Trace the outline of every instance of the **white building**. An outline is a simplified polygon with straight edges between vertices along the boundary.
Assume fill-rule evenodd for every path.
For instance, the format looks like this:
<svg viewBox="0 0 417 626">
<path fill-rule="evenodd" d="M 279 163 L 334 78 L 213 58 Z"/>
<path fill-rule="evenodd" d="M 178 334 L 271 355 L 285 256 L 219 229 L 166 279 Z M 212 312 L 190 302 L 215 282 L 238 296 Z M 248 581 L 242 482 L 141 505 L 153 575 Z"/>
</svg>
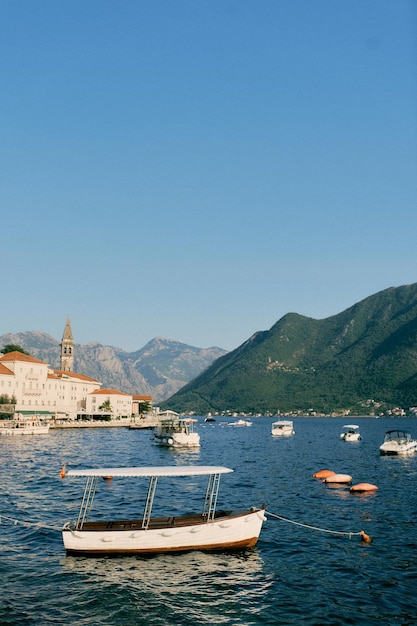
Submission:
<svg viewBox="0 0 417 626">
<path fill-rule="evenodd" d="M 132 415 L 132 404 L 133 396 L 113 389 L 96 389 L 96 390 L 88 394 L 85 399 L 85 410 L 88 415 L 96 415 L 102 412 L 109 414 L 113 417 L 130 416 Z"/>
<path fill-rule="evenodd" d="M 100 389 L 101 383 L 90 377 L 70 371 L 55 370 L 50 368 L 48 364 L 30 356 L 16 351 L 0 356 L 0 396 L 8 397 L 11 401 L 15 400 L 15 411 L 21 413 L 42 413 L 61 418 L 76 419 L 77 415 L 100 414 L 99 408 L 105 401 L 109 400 L 110 411 L 103 411 L 113 417 L 128 416 L 132 415 L 132 396 L 119 391 Z"/>
</svg>

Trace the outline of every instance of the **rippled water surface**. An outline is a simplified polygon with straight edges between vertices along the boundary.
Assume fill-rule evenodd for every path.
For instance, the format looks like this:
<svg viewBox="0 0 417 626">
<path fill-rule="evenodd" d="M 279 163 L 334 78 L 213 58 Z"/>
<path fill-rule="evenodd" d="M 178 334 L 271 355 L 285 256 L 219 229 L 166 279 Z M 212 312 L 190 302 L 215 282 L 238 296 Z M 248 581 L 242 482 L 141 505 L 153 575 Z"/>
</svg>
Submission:
<svg viewBox="0 0 417 626">
<path fill-rule="evenodd" d="M 0 470 L 0 625 L 42 625 L 52 624 L 129 626 L 134 625 L 211 625 L 304 624 L 308 625 L 369 624 L 406 626 L 417 623 L 417 524 L 417 457 L 380 457 L 378 449 L 388 428 L 406 428 L 417 438 L 417 419 L 359 418 L 363 441 L 351 444 L 338 439 L 344 419 L 295 418 L 295 436 L 281 440 L 270 436 L 272 418 L 255 418 L 252 428 L 230 428 L 220 421 L 198 425 L 202 447 L 198 452 L 176 452 L 154 446 L 150 431 L 108 429 L 52 430 L 47 436 L 0 438 L 1 465 Z M 64 463 L 69 467 L 86 466 L 91 467 L 178 464 L 210 464 L 231 466 L 236 472 L 222 477 L 218 506 L 230 508 L 265 504 L 267 511 L 313 528 L 355 533 L 363 529 L 372 539 L 371 544 L 362 544 L 358 536 L 339 535 L 289 523 L 269 516 L 256 547 L 245 552 L 212 554 L 197 552 L 141 558 L 91 559 L 65 556 L 59 528 L 77 515 L 83 486 L 83 479 L 60 479 L 59 470 Z M 118 516 L 141 509 L 144 484 L 114 481 L 100 484 L 97 504 L 105 501 Z M 193 481 L 184 492 L 176 493 L 160 481 L 154 511 L 201 509 L 204 487 Z M 346 487 L 329 487 L 311 477 L 314 472 L 324 468 L 352 475 L 353 483 L 370 482 L 380 487 L 376 493 L 353 496 Z"/>
</svg>

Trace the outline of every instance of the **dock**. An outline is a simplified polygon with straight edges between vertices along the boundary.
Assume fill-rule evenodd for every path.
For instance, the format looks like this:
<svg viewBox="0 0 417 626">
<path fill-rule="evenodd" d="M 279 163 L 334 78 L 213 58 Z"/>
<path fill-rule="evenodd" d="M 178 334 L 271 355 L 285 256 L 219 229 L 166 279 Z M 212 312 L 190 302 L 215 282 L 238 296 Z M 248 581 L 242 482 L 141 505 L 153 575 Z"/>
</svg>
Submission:
<svg viewBox="0 0 417 626">
<path fill-rule="evenodd" d="M 84 428 L 114 428 L 121 427 L 139 430 L 151 429 L 156 428 L 160 421 L 158 417 L 145 417 L 135 419 L 127 418 L 123 418 L 108 420 L 86 420 L 66 420 L 68 419 L 54 420 L 50 420 L 50 429 L 61 429 Z"/>
</svg>

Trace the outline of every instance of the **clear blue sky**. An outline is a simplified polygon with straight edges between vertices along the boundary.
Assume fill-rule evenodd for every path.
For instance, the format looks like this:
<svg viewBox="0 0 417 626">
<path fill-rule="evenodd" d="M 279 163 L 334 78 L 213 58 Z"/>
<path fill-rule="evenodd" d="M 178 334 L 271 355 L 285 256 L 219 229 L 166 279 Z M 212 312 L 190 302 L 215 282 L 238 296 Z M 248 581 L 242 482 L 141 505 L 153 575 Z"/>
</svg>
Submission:
<svg viewBox="0 0 417 626">
<path fill-rule="evenodd" d="M 0 170 L 2 293 L 0 333 L 41 330 L 60 340 L 69 316 L 76 343 L 100 342 L 133 351 L 159 335 L 195 346 L 234 349 L 258 330 L 266 330 L 290 311 L 322 320 L 385 288 L 417 282 L 417 2 L 409 0 L 43 0 L 2 0 L 0 4 Z"/>
</svg>

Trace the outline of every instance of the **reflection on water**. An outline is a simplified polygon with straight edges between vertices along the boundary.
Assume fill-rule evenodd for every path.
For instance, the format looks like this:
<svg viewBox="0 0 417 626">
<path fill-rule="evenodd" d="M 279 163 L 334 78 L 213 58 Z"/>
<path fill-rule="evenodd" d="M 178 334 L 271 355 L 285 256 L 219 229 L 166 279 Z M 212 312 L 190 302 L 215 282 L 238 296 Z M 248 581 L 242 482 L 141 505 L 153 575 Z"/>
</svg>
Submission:
<svg viewBox="0 0 417 626">
<path fill-rule="evenodd" d="M 214 553 L 194 552 L 175 554 L 157 555 L 150 557 L 94 558 L 75 557 L 67 556 L 62 559 L 61 563 L 64 570 L 79 575 L 88 575 L 90 581 L 101 579 L 119 584 L 139 584 L 145 589 L 157 589 L 161 592 L 168 590 L 173 593 L 182 589 L 184 585 L 192 584 L 194 593 L 198 587 L 202 594 L 207 593 L 207 585 L 216 584 L 216 580 L 219 576 L 226 595 L 231 589 L 249 585 L 257 585 L 262 575 L 263 561 L 255 549 L 241 553 L 229 552 Z"/>
<path fill-rule="evenodd" d="M 155 613 L 150 614 L 149 605 L 157 608 L 158 617 L 167 620 L 169 615 L 177 615 L 173 622 L 165 621 L 160 623 L 183 623 L 179 616 L 184 611 L 191 623 L 205 623 L 216 624 L 229 623 L 231 615 L 253 614 L 258 611 L 271 584 L 272 577 L 263 573 L 263 561 L 254 549 L 243 553 L 222 553 L 217 554 L 196 552 L 174 555 L 160 555 L 148 558 L 134 558 L 88 559 L 76 557 L 65 557 L 62 561 L 63 570 L 71 575 L 72 580 L 76 577 L 77 585 L 82 584 L 80 578 L 84 580 L 95 587 L 111 586 L 123 590 L 123 594 L 136 602 L 140 608 L 142 619 L 147 615 L 147 620 L 140 623 L 157 623 Z"/>
</svg>

